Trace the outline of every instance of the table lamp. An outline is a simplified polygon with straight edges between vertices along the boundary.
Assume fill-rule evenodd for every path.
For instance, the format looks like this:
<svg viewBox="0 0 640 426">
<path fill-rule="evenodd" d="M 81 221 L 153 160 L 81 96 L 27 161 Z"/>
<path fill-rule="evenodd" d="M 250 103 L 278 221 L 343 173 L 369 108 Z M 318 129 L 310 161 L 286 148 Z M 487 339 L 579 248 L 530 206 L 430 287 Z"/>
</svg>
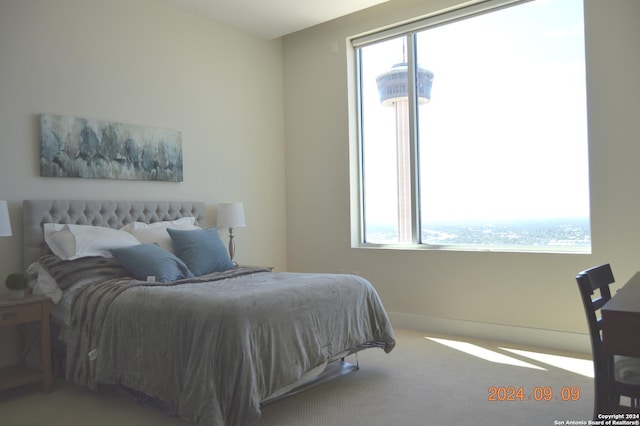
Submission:
<svg viewBox="0 0 640 426">
<path fill-rule="evenodd" d="M 223 228 L 227 227 L 229 231 L 229 243 L 228 247 L 230 258 L 233 264 L 237 267 L 237 263 L 234 258 L 235 256 L 234 228 L 237 227 L 246 227 L 243 203 L 236 202 L 234 203 L 224 203 L 218 204 L 216 228 Z"/>
<path fill-rule="evenodd" d="M 0 237 L 5 237 L 12 236 L 12 232 L 11 228 L 9 212 L 8 211 L 7 201 L 0 200 Z"/>
</svg>

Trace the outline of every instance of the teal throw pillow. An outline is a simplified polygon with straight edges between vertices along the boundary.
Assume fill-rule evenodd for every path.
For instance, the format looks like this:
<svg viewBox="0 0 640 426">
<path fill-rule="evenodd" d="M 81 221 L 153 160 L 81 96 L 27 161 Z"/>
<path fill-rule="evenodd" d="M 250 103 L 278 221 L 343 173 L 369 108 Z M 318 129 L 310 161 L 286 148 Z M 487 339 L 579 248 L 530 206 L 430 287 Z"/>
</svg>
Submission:
<svg viewBox="0 0 640 426">
<path fill-rule="evenodd" d="M 181 259 L 182 259 L 194 276 L 199 276 L 214 272 L 220 272 L 235 268 L 216 228 L 212 228 L 196 230 L 181 230 L 168 228 L 167 231 L 171 237 L 175 253 Z"/>
<path fill-rule="evenodd" d="M 136 278 L 143 281 L 168 282 L 186 278 L 190 278 L 194 276 L 182 260 L 173 254 L 163 249 L 155 243 L 149 243 L 113 249 L 109 250 L 112 254 L 128 272 Z"/>
</svg>

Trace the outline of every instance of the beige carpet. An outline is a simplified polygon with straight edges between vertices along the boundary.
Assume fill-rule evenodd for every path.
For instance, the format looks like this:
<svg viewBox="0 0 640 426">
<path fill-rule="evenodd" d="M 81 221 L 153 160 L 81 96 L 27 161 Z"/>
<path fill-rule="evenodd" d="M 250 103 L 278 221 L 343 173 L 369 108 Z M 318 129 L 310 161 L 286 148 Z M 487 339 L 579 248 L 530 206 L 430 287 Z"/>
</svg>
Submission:
<svg viewBox="0 0 640 426">
<path fill-rule="evenodd" d="M 378 349 L 371 349 L 361 352 L 358 357 L 360 370 L 301 393 L 265 406 L 259 426 L 301 426 L 364 425 L 371 426 L 520 425 L 555 425 L 561 422 L 590 419 L 593 405 L 593 379 L 503 349 L 516 347 L 491 342 L 465 341 L 541 368 L 537 369 L 489 361 L 425 338 L 427 333 L 396 329 L 398 345 L 389 355 Z M 38 386 L 30 385 L 0 393 L 0 424 L 8 426 L 37 426 L 189 425 L 176 417 L 168 417 L 117 392 L 96 393 L 59 381 L 50 395 L 41 394 Z M 523 389 L 525 399 L 513 401 L 488 401 L 490 386 L 505 388 L 511 386 Z M 562 401 L 562 388 L 570 398 L 569 389 L 582 393 L 576 401 Z M 545 387 L 553 391 L 552 399 L 536 401 L 534 396 L 543 397 Z M 533 352 L 537 349 L 519 347 Z M 575 355 L 555 352 L 556 355 Z M 574 367 L 581 361 L 572 361 Z M 448 337 L 457 340 L 466 340 L 456 337 Z"/>
</svg>

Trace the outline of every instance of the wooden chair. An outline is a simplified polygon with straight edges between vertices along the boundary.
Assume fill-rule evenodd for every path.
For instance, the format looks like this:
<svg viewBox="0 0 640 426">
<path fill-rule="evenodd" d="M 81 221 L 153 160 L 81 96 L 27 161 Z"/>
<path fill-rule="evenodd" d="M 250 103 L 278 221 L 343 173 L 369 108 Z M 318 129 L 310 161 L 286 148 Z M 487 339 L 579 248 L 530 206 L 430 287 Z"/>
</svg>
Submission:
<svg viewBox="0 0 640 426">
<path fill-rule="evenodd" d="M 594 421 L 599 413 L 640 412 L 640 358 L 613 356 L 605 353 L 602 348 L 601 320 L 600 309 L 611 297 L 610 284 L 615 283 L 610 264 L 604 264 L 582 271 L 575 277 L 580 291 L 589 327 L 594 367 L 594 383 L 595 387 L 594 404 Z M 622 405 L 621 397 L 629 397 L 629 406 Z"/>
</svg>

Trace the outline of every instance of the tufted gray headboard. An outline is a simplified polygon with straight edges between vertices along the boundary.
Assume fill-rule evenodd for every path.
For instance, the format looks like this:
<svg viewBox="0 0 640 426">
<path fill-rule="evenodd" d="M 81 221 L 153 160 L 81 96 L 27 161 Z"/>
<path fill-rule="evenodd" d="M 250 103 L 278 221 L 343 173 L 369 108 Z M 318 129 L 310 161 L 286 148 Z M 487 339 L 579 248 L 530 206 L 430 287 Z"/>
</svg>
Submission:
<svg viewBox="0 0 640 426">
<path fill-rule="evenodd" d="M 48 252 L 43 233 L 43 223 L 52 223 L 78 224 L 109 227 L 118 229 L 127 224 L 135 221 L 149 223 L 177 219 L 183 217 L 195 216 L 197 224 L 204 225 L 205 219 L 205 202 L 179 201 L 123 201 L 101 200 L 23 200 L 23 261 L 25 269 L 42 255 Z"/>
</svg>

